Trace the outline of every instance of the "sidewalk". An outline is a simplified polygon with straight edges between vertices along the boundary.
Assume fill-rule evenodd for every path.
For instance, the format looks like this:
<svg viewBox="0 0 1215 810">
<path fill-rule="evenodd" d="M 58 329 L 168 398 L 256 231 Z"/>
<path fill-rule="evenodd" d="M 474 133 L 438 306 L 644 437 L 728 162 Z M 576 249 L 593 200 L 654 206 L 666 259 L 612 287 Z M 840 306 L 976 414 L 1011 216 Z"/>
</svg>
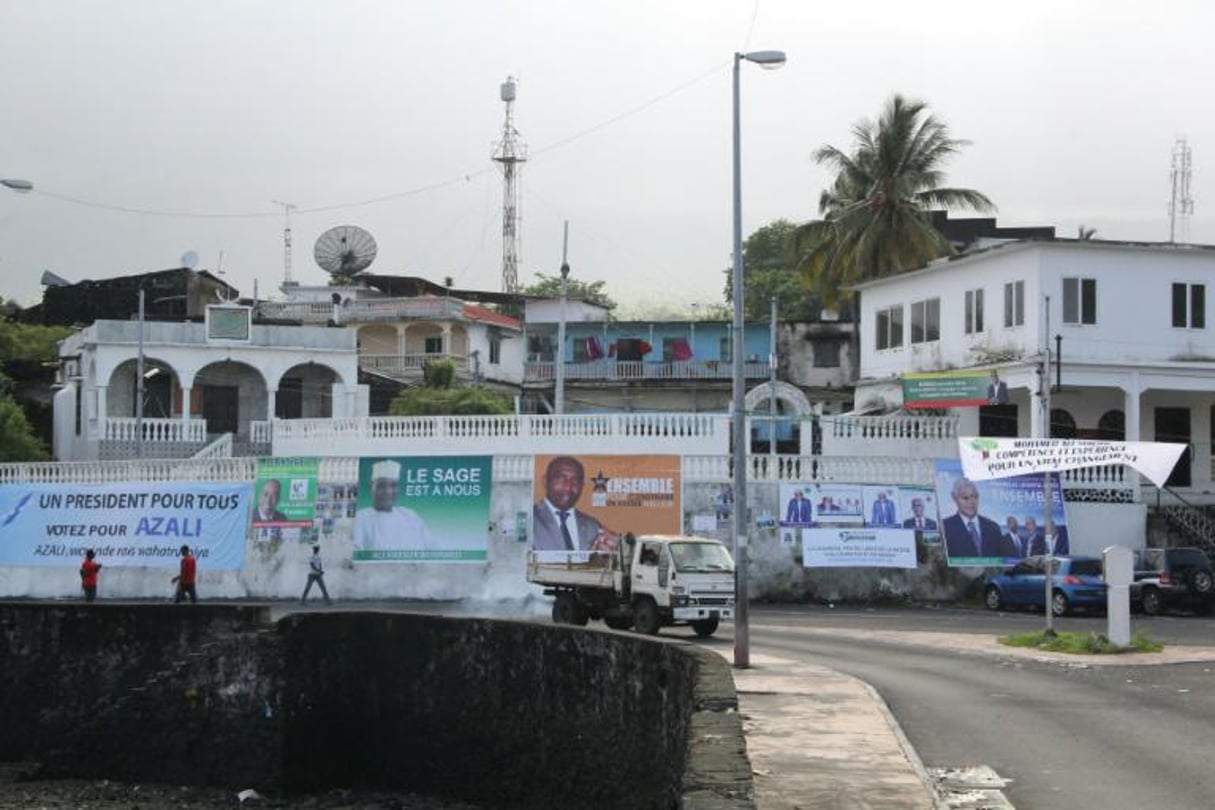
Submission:
<svg viewBox="0 0 1215 810">
<path fill-rule="evenodd" d="M 750 669 L 733 671 L 754 780 L 756 805 L 759 810 L 786 810 L 818 808 L 848 808 L 852 810 L 932 810 L 935 806 L 925 770 L 882 699 L 866 683 L 841 673 L 780 658 L 752 654 Z"/>
</svg>

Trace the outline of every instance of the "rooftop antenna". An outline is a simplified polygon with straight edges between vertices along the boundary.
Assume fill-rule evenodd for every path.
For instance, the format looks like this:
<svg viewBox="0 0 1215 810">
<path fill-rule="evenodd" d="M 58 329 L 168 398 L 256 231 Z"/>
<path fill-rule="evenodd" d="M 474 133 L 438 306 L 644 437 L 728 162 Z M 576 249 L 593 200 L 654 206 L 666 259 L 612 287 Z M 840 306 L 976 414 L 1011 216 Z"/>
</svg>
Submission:
<svg viewBox="0 0 1215 810">
<path fill-rule="evenodd" d="M 1180 243 L 1189 243 L 1189 219 L 1194 210 L 1194 202 L 1190 195 L 1191 175 L 1191 150 L 1184 137 L 1179 137 L 1175 142 L 1172 152 L 1171 181 L 1171 197 L 1169 205 L 1170 231 L 1169 243 L 1177 243 L 1180 234 Z"/>
<path fill-rule="evenodd" d="M 505 119 L 502 138 L 496 146 L 492 158 L 501 165 L 504 178 L 503 205 L 503 237 L 502 288 L 504 292 L 513 293 L 518 292 L 519 228 L 520 216 L 517 177 L 522 163 L 526 161 L 526 146 L 521 140 L 513 122 L 513 106 L 516 96 L 516 81 L 512 76 L 500 85 L 500 98 L 505 104 Z"/>
<path fill-rule="evenodd" d="M 282 288 L 284 292 L 289 288 L 298 286 L 292 276 L 292 233 L 290 219 L 291 211 L 298 207 L 294 204 L 274 199 L 273 203 L 283 208 L 284 214 L 284 229 L 283 233 L 284 249 L 284 277 Z"/>
</svg>

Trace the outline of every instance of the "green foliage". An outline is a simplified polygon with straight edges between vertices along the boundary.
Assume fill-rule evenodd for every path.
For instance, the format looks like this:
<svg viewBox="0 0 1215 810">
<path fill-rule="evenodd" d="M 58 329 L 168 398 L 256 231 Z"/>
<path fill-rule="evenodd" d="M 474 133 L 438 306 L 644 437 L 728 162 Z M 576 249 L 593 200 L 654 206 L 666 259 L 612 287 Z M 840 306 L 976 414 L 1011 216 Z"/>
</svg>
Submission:
<svg viewBox="0 0 1215 810">
<path fill-rule="evenodd" d="M 768 321 L 771 313 L 771 298 L 776 297 L 779 321 L 817 321 L 822 308 L 821 301 L 812 295 L 797 269 L 797 257 L 788 249 L 798 227 L 788 220 L 780 219 L 764 226 L 750 235 L 743 244 L 744 292 L 744 315 L 747 322 Z M 726 268 L 724 297 L 729 302 L 733 302 L 733 273 Z"/>
<path fill-rule="evenodd" d="M 613 309 L 617 304 L 604 292 L 605 281 L 586 282 L 570 277 L 566 279 L 567 297 L 574 300 L 579 300 Z M 561 293 L 561 277 L 536 273 L 537 281 L 521 290 L 525 295 L 538 297 L 559 298 Z"/>
<path fill-rule="evenodd" d="M 1059 632 L 1048 634 L 1044 631 L 1038 631 L 999 638 L 1000 643 L 1006 646 L 1032 648 L 1047 651 L 1074 654 L 1116 654 L 1140 652 L 1159 652 L 1163 650 L 1163 645 L 1152 640 L 1139 631 L 1132 635 L 1130 646 L 1123 647 L 1112 644 L 1106 636 L 1097 633 Z"/>
<path fill-rule="evenodd" d="M 484 388 L 472 387 L 438 388 L 425 387 L 403 390 L 392 402 L 389 409 L 390 414 L 409 416 L 507 414 L 513 413 L 513 402 L 505 396 Z"/>
<path fill-rule="evenodd" d="M 35 325 L 15 322 L 0 316 L 0 361 L 16 360 L 50 362 L 58 358 L 58 343 L 74 331 L 68 327 Z"/>
<path fill-rule="evenodd" d="M 2 463 L 46 460 L 50 457 L 42 444 L 36 437 L 21 407 L 8 395 L 0 396 L 0 459 Z"/>
<path fill-rule="evenodd" d="M 423 376 L 425 384 L 428 388 L 447 389 L 451 387 L 455 379 L 455 364 L 451 359 L 428 360 L 423 366 Z"/>
<path fill-rule="evenodd" d="M 791 244 L 806 282 L 831 307 L 850 297 L 848 286 L 917 267 L 954 251 L 948 241 L 931 223 L 931 210 L 967 208 L 980 212 L 994 212 L 994 205 L 986 195 L 970 189 L 945 187 L 943 166 L 969 142 L 950 138 L 947 126 L 928 113 L 926 104 L 897 94 L 890 98 L 877 121 L 862 120 L 853 127 L 855 143 L 851 154 L 828 144 L 813 153 L 816 161 L 837 170 L 833 184 L 820 195 L 819 210 L 823 218 L 798 227 Z"/>
</svg>

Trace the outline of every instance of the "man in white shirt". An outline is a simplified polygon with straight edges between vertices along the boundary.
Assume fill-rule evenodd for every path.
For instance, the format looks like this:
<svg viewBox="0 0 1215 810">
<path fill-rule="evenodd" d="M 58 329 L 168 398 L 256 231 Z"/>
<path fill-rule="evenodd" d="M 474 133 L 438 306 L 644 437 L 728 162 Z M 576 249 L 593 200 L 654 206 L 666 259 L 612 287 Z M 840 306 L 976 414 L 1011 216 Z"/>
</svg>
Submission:
<svg viewBox="0 0 1215 810">
<path fill-rule="evenodd" d="M 371 482 L 372 492 L 372 506 L 357 510 L 354 529 L 356 549 L 369 552 L 396 551 L 437 550 L 439 547 L 422 518 L 413 510 L 396 504 L 399 487 L 401 464 L 391 460 L 380 460 L 372 466 Z"/>
</svg>

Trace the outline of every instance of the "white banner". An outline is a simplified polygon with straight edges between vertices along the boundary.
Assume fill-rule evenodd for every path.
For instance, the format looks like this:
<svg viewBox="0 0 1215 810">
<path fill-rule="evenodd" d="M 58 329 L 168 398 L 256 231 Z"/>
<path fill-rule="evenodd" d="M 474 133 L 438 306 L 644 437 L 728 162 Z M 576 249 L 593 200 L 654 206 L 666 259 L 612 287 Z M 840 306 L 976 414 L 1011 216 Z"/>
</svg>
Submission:
<svg viewBox="0 0 1215 810">
<path fill-rule="evenodd" d="M 964 475 L 972 480 L 988 480 L 1030 473 L 1049 472 L 1121 464 L 1129 465 L 1159 487 L 1163 486 L 1187 445 L 1176 443 L 1096 441 L 1089 440 L 974 437 L 959 437 L 959 453 Z"/>
<path fill-rule="evenodd" d="M 915 530 L 906 529 L 816 528 L 802 529 L 803 553 L 803 566 L 807 568 L 824 567 L 887 567 L 913 569 L 917 568 Z"/>
</svg>

